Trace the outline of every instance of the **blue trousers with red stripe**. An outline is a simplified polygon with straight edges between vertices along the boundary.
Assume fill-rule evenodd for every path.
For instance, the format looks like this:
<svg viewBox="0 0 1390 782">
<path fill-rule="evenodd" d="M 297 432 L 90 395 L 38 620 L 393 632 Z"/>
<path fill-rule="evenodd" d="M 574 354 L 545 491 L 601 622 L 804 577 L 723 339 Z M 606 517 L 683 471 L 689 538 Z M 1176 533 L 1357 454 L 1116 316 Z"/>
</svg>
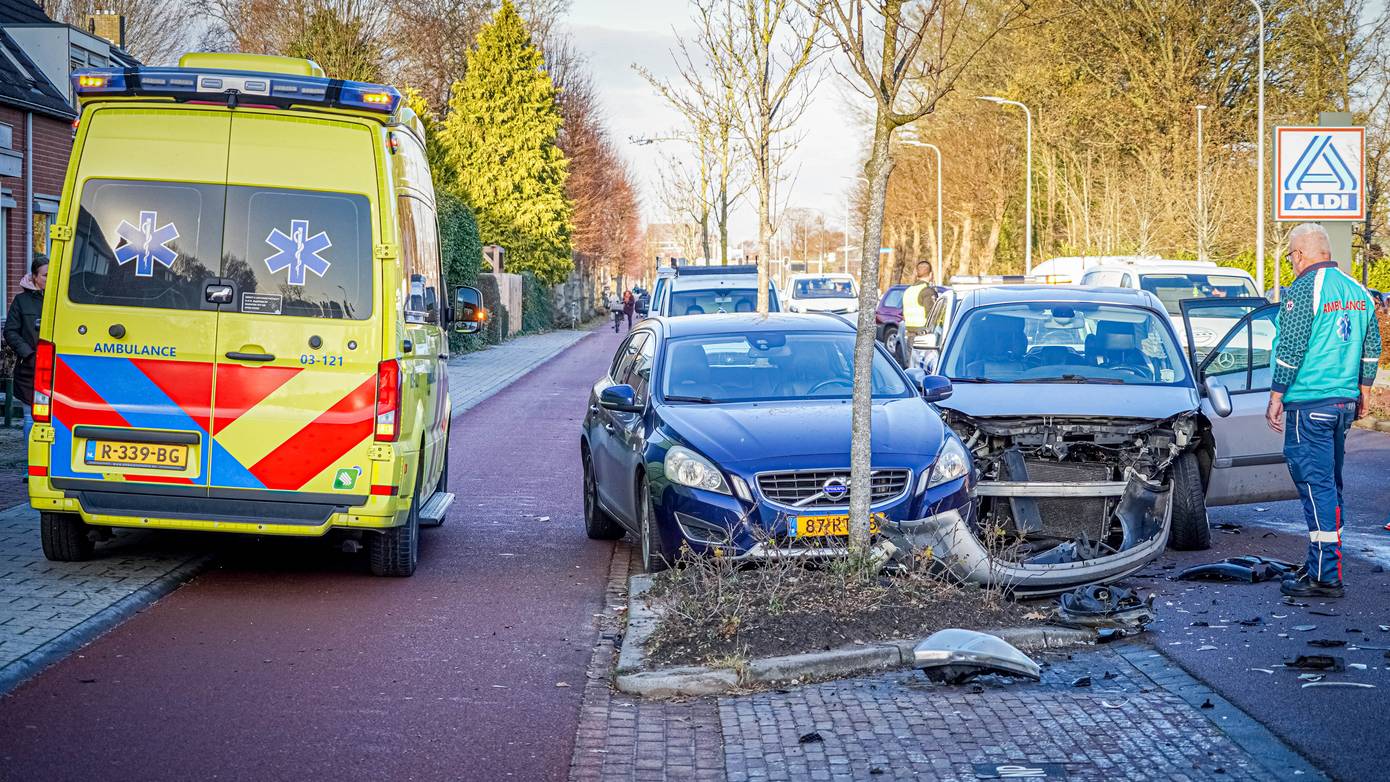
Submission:
<svg viewBox="0 0 1390 782">
<path fill-rule="evenodd" d="M 1348 402 L 1328 402 L 1286 411 L 1284 452 L 1291 475 L 1300 496 L 1309 533 L 1307 567 L 1310 578 L 1325 582 L 1341 582 L 1341 526 L 1344 452 L 1346 435 L 1355 419 L 1356 404 Z"/>
</svg>

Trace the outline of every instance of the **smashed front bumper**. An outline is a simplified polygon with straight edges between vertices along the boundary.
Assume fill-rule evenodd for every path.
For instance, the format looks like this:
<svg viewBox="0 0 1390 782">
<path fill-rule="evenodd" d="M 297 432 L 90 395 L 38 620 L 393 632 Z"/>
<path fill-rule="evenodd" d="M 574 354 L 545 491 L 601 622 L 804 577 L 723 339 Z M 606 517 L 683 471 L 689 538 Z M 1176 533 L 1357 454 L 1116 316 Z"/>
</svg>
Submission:
<svg viewBox="0 0 1390 782">
<path fill-rule="evenodd" d="M 1087 584 L 1112 582 L 1135 572 L 1163 553 L 1171 520 L 1171 487 L 1155 485 L 1132 473 L 1113 513 L 1123 532 L 1122 542 L 1116 549 L 1103 555 L 1065 561 L 1057 556 L 1015 561 L 989 549 L 980 539 L 969 521 L 954 509 L 919 520 L 888 522 L 881 529 L 891 561 L 902 566 L 930 565 L 962 583 L 1002 588 L 1020 597 L 1056 594 Z"/>
</svg>

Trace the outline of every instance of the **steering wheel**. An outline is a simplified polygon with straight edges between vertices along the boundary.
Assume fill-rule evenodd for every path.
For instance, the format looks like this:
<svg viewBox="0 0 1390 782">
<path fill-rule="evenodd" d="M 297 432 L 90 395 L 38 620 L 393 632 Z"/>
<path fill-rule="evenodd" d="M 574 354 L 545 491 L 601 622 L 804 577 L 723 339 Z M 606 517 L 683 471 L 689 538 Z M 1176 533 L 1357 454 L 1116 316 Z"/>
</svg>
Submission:
<svg viewBox="0 0 1390 782">
<path fill-rule="evenodd" d="M 1152 373 L 1148 368 L 1140 365 L 1128 364 L 1117 364 L 1107 366 L 1104 368 L 1118 371 L 1127 372 L 1139 377 L 1152 378 Z"/>
<path fill-rule="evenodd" d="M 853 385 L 852 381 L 844 378 L 831 378 L 817 383 L 805 392 L 808 396 L 814 394 L 822 388 L 827 386 L 836 385 L 842 385 L 852 389 Z"/>
</svg>

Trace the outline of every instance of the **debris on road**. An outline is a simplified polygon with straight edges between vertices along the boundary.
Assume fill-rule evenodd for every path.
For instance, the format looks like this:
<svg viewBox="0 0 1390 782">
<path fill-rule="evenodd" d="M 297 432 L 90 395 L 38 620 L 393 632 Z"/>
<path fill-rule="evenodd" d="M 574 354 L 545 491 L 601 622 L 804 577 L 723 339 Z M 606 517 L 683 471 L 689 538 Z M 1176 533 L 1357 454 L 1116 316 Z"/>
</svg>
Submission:
<svg viewBox="0 0 1390 782">
<path fill-rule="evenodd" d="M 1308 625 L 1296 625 L 1289 629 L 1298 632 L 1308 632 L 1316 629 L 1317 625 Z"/>
<path fill-rule="evenodd" d="M 1288 562 L 1256 556 L 1239 556 L 1225 559 L 1218 562 L 1196 565 L 1186 568 L 1174 576 L 1174 580 L 1215 581 L 1225 581 L 1245 583 L 1253 583 L 1282 578 L 1291 574 L 1298 567 Z"/>
<path fill-rule="evenodd" d="M 913 651 L 916 667 L 921 668 L 930 680 L 937 683 L 960 684 L 966 683 L 983 674 L 996 674 L 1021 677 L 1041 681 L 1041 670 L 1039 665 L 1012 645 L 995 636 L 975 631 L 953 628 L 936 632 L 918 644 Z"/>
<path fill-rule="evenodd" d="M 1373 689 L 1377 686 L 1373 684 L 1342 681 L 1320 681 L 1304 683 L 1301 688 L 1320 687 L 1343 687 L 1354 688 Z"/>
<path fill-rule="evenodd" d="M 1243 525 L 1237 523 L 1227 522 L 1223 522 L 1210 525 L 1212 529 L 1231 534 L 1242 534 Z"/>
<path fill-rule="evenodd" d="M 1343 639 L 1310 639 L 1307 643 L 1311 646 L 1323 648 L 1332 648 L 1345 646 L 1347 642 Z"/>
<path fill-rule="evenodd" d="M 1150 594 L 1147 600 L 1141 600 L 1136 591 L 1128 588 L 1102 585 L 1086 585 L 1059 596 L 1058 616 L 1064 624 L 1085 627 L 1118 627 L 1139 632 L 1154 620 L 1154 595 Z"/>
<path fill-rule="evenodd" d="M 1284 662 L 1285 667 L 1295 669 L 1341 672 L 1345 670 L 1345 661 L 1342 657 L 1327 655 L 1300 655 L 1295 658 Z"/>
<path fill-rule="evenodd" d="M 817 731 L 813 731 L 802 735 L 798 738 L 798 743 L 803 745 L 807 744 L 820 743 L 824 742 L 823 736 Z"/>
</svg>

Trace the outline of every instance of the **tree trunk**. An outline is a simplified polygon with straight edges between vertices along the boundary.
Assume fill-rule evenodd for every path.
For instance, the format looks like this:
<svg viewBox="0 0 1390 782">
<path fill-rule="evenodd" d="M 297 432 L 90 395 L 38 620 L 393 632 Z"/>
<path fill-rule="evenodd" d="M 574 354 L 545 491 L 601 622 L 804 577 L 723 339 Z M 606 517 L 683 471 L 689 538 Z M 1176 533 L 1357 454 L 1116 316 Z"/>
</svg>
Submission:
<svg viewBox="0 0 1390 782">
<path fill-rule="evenodd" d="M 769 311 L 769 298 L 768 294 L 770 251 L 770 239 L 772 234 L 770 209 L 771 189 L 770 162 L 767 156 L 766 144 L 764 145 L 763 156 L 758 162 L 758 228 L 759 232 L 757 250 L 757 312 L 765 316 Z"/>
<path fill-rule="evenodd" d="M 964 274 L 979 273 L 972 271 L 973 261 L 973 204 L 968 203 L 963 206 L 959 250 L 958 273 Z"/>
<path fill-rule="evenodd" d="M 851 418 L 850 549 L 861 554 L 868 549 L 871 507 L 872 417 L 872 362 L 875 351 L 875 333 L 874 314 L 879 293 L 878 265 L 889 175 L 892 168 L 889 145 L 891 133 L 887 118 L 880 113 L 875 126 L 870 155 L 866 167 L 868 186 L 868 208 L 862 244 L 860 290 L 854 358 L 854 379 Z"/>
</svg>

